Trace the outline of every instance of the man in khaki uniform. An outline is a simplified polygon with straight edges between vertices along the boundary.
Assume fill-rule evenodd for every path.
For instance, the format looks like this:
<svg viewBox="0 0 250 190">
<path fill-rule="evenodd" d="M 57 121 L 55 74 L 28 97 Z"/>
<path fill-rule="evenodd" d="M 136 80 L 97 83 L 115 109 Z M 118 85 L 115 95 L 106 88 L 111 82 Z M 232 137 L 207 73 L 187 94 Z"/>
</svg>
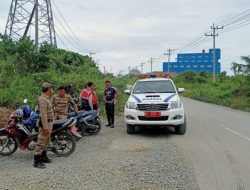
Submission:
<svg viewBox="0 0 250 190">
<path fill-rule="evenodd" d="M 65 93 L 65 88 L 61 86 L 59 89 L 58 94 L 56 94 L 53 96 L 52 97 L 52 104 L 54 109 L 55 115 L 55 119 L 59 119 L 57 120 L 63 119 L 67 119 L 68 117 L 68 105 L 71 104 L 73 106 L 75 113 L 79 114 L 79 112 L 76 104 L 70 95 Z"/>
<path fill-rule="evenodd" d="M 43 169 L 45 167 L 44 163 L 50 163 L 51 161 L 47 156 L 47 148 L 50 142 L 51 138 L 51 133 L 53 125 L 54 113 L 54 112 L 50 98 L 51 97 L 53 93 L 52 84 L 48 83 L 44 83 L 42 87 L 42 95 L 38 98 L 39 104 L 40 117 L 39 128 L 40 126 L 39 131 L 37 143 L 34 154 L 34 162 L 33 166 L 37 168 Z"/>
</svg>

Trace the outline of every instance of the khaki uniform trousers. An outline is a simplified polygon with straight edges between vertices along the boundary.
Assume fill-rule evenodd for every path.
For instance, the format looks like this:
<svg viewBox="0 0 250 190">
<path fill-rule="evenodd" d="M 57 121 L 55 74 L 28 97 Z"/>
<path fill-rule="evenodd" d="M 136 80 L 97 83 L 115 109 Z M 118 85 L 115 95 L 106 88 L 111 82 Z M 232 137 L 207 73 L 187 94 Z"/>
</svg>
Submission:
<svg viewBox="0 0 250 190">
<path fill-rule="evenodd" d="M 51 133 L 53 126 L 53 122 L 48 122 L 48 128 L 50 132 L 50 133 L 47 137 L 44 133 L 44 129 L 41 127 L 40 126 L 39 131 L 37 143 L 35 150 L 35 155 L 41 155 L 43 151 L 47 151 L 48 146 L 51 140 Z"/>
<path fill-rule="evenodd" d="M 55 113 L 55 119 L 57 120 L 61 120 L 69 118 L 68 117 L 68 115 L 64 114 Z"/>
</svg>

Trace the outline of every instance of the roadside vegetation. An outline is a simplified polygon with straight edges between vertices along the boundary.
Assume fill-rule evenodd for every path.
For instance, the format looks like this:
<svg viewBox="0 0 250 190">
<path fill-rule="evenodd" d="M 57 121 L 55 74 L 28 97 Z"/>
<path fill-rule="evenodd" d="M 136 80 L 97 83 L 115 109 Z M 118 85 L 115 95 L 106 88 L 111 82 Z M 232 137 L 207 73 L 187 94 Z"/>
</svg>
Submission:
<svg viewBox="0 0 250 190">
<path fill-rule="evenodd" d="M 177 76 L 173 78 L 175 82 L 178 87 L 184 87 L 187 91 L 182 95 L 188 97 L 202 101 L 221 105 L 245 111 L 250 111 L 250 76 L 247 72 L 233 76 L 227 76 L 225 72 L 223 72 L 217 76 L 217 82 L 215 83 L 212 82 L 212 74 L 205 72 L 198 73 L 194 72 L 187 72 Z"/>
<path fill-rule="evenodd" d="M 104 84 L 105 80 L 110 80 L 115 88 L 117 88 L 119 95 L 116 108 L 118 112 L 122 112 L 128 96 L 123 93 L 127 84 L 133 84 L 137 79 L 137 77 L 126 77 L 117 78 L 110 74 L 105 75 L 100 72 L 93 60 L 86 56 L 60 49 L 55 48 L 47 44 L 43 44 L 36 53 L 33 41 L 28 38 L 22 39 L 16 42 L 0 35 L 0 107 L 6 107 L 11 109 L 15 109 L 21 105 L 23 99 L 27 98 L 33 109 L 37 103 L 37 99 L 41 92 L 41 86 L 43 82 L 51 82 L 57 87 L 63 85 L 71 87 L 73 97 L 78 97 L 83 87 L 88 81 L 92 81 L 96 83 L 98 95 L 100 103 L 100 109 L 104 114 L 104 107 L 102 103 L 102 97 L 104 89 Z M 187 91 L 182 95 L 195 99 L 203 101 L 222 105 L 246 111 L 250 111 L 250 57 L 242 57 L 243 63 L 232 63 L 232 69 L 235 75 L 229 76 L 224 72 L 217 76 L 217 83 L 212 83 L 212 74 L 205 72 L 198 73 L 194 72 L 187 72 L 173 78 L 178 87 L 184 87 Z"/>
<path fill-rule="evenodd" d="M 126 77 L 118 78 L 110 74 L 104 75 L 99 71 L 94 61 L 87 56 L 83 56 L 77 53 L 55 48 L 47 44 L 42 45 L 38 52 L 35 51 L 34 43 L 28 38 L 22 39 L 16 42 L 9 39 L 1 35 L 0 40 L 0 107 L 6 107 L 14 110 L 22 104 L 23 99 L 27 98 L 32 108 L 34 108 L 37 103 L 38 96 L 41 94 L 41 87 L 43 82 L 51 82 L 56 86 L 55 90 L 61 85 L 70 86 L 73 97 L 78 97 L 83 87 L 88 81 L 92 81 L 96 83 L 101 110 L 103 111 L 102 98 L 104 89 L 104 85 L 105 80 L 110 80 L 114 87 L 118 88 L 118 92 L 123 92 L 126 85 L 131 79 Z M 127 97 L 124 93 L 118 93 L 120 94 L 117 105 L 117 111 L 122 111 Z"/>
</svg>

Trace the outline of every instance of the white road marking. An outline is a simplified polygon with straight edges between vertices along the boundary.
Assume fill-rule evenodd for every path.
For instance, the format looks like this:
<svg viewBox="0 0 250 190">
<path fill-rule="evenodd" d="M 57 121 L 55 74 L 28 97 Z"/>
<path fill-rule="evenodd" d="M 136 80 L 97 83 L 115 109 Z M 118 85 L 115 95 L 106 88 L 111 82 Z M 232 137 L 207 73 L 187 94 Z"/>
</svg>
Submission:
<svg viewBox="0 0 250 190">
<path fill-rule="evenodd" d="M 250 138 L 247 137 L 238 132 L 231 129 L 222 125 L 219 126 L 234 134 L 250 142 Z"/>
</svg>

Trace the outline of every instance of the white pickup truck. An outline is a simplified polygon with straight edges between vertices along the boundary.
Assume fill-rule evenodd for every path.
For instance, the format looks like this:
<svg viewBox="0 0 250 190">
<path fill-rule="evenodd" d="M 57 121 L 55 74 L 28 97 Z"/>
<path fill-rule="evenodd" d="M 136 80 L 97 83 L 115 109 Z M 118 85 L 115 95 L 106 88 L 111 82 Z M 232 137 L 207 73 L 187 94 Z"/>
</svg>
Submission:
<svg viewBox="0 0 250 190">
<path fill-rule="evenodd" d="M 127 90 L 124 92 L 130 95 L 124 109 L 124 118 L 127 125 L 127 133 L 131 134 L 135 133 L 135 126 L 171 126 L 175 127 L 175 133 L 183 135 L 186 131 L 186 118 L 184 110 L 183 104 L 180 99 L 178 93 L 184 93 L 185 89 L 180 87 L 177 91 L 175 84 L 171 79 L 167 78 L 148 78 L 146 79 L 141 79 L 136 82 L 131 90 Z"/>
</svg>

